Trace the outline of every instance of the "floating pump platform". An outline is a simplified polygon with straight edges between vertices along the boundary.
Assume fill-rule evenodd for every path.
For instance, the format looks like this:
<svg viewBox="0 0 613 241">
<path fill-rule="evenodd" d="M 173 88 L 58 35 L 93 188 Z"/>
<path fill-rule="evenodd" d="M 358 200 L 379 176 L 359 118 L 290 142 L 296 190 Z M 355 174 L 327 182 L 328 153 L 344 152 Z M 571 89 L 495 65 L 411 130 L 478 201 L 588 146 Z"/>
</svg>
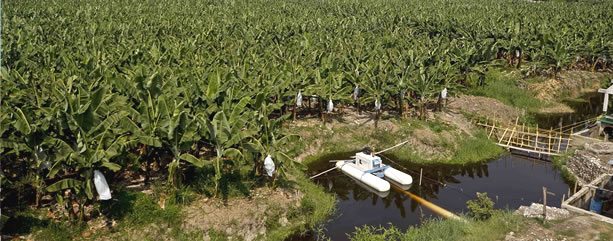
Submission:
<svg viewBox="0 0 613 241">
<path fill-rule="evenodd" d="M 362 152 L 357 152 L 354 160 L 340 161 L 336 162 L 336 168 L 340 169 L 345 174 L 355 179 L 359 182 L 379 192 L 388 192 L 391 186 L 389 181 L 391 181 L 402 186 L 407 186 L 412 184 L 412 178 L 411 176 L 388 165 L 383 164 L 381 158 L 373 154 Z"/>
</svg>

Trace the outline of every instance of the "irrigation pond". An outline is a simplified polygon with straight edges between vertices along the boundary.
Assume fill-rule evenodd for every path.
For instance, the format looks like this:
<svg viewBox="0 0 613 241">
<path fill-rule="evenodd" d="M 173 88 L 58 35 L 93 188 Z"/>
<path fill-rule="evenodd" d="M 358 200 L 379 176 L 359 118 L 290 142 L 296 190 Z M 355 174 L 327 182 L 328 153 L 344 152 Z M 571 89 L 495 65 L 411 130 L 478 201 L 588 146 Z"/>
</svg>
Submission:
<svg viewBox="0 0 613 241">
<path fill-rule="evenodd" d="M 548 197 L 548 205 L 559 206 L 563 195 L 567 193 L 570 186 L 552 163 L 509 154 L 501 156 L 491 162 L 466 165 L 441 165 L 423 166 L 407 164 L 400 166 L 392 162 L 386 157 L 382 160 L 386 163 L 413 176 L 414 182 L 408 191 L 421 197 L 452 212 L 466 212 L 466 201 L 476 199 L 476 192 L 487 192 L 489 197 L 495 202 L 495 209 L 515 209 L 522 205 L 529 205 L 534 202 L 542 202 L 542 187 L 547 187 L 548 191 L 555 194 Z M 411 226 L 420 225 L 421 221 L 427 218 L 437 217 L 437 214 L 422 206 L 407 195 L 392 189 L 388 194 L 371 192 L 351 178 L 336 170 L 325 175 L 316 178 L 315 182 L 324 187 L 330 192 L 335 193 L 338 198 L 337 210 L 329 222 L 324 225 L 324 234 L 333 240 L 348 240 L 347 234 L 353 232 L 356 226 L 371 225 L 389 226 L 391 224 L 404 230 Z M 309 165 L 309 174 L 317 173 L 330 168 L 333 164 L 331 160 L 347 159 L 354 153 L 337 153 L 323 158 Z M 419 184 L 419 170 L 423 168 L 423 176 L 421 186 Z M 317 237 L 306 237 L 308 241 Z"/>
</svg>

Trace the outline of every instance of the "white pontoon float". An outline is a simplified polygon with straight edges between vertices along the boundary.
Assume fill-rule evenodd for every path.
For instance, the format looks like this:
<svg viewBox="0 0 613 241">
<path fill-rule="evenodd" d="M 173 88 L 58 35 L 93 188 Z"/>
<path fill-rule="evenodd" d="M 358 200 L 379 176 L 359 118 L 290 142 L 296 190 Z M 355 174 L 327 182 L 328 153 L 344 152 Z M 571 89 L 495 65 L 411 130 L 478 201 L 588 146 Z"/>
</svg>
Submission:
<svg viewBox="0 0 613 241">
<path fill-rule="evenodd" d="M 369 154 L 362 152 L 358 152 L 353 160 L 340 161 L 336 162 L 336 167 L 344 173 L 369 187 L 370 187 L 379 192 L 388 192 L 390 189 L 390 181 L 402 186 L 409 186 L 412 182 L 412 177 L 409 175 L 391 167 L 391 166 L 383 164 L 381 158 L 373 154 Z"/>
</svg>

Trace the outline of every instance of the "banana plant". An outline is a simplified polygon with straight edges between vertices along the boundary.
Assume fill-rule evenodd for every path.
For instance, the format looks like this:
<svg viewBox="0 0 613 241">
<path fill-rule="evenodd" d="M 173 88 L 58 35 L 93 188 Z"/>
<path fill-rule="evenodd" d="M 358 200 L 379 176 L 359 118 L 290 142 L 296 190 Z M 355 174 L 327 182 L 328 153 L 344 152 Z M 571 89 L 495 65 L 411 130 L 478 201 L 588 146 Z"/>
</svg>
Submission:
<svg viewBox="0 0 613 241">
<path fill-rule="evenodd" d="M 291 167 L 295 166 L 297 162 L 287 155 L 288 147 L 297 142 L 300 137 L 296 135 L 289 135 L 282 132 L 282 127 L 283 123 L 288 117 L 288 115 L 273 119 L 269 118 L 271 110 L 265 102 L 261 101 L 256 101 L 257 111 L 255 124 L 259 127 L 258 135 L 252 138 L 245 146 L 249 151 L 259 157 L 255 163 L 254 168 L 257 176 L 259 176 L 263 168 L 264 159 L 269 155 L 276 163 L 277 171 L 274 176 L 272 186 L 274 187 L 277 179 L 280 177 L 285 178 L 286 176 L 286 166 Z M 259 100 L 264 99 L 260 97 Z"/>
<path fill-rule="evenodd" d="M 553 71 L 553 77 L 557 79 L 559 72 L 565 67 L 569 64 L 572 58 L 570 55 L 567 45 L 562 43 L 562 41 L 557 41 L 549 40 L 549 37 L 545 40 L 553 44 L 544 49 L 544 57 L 546 58 L 546 62 L 552 67 Z"/>
<path fill-rule="evenodd" d="M 246 138 L 252 134 L 252 132 L 243 130 L 243 129 L 248 121 L 249 112 L 245 112 L 245 107 L 252 99 L 248 97 L 243 97 L 237 105 L 232 106 L 232 111 L 228 117 L 224 111 L 217 112 L 212 119 L 202 118 L 200 121 L 206 126 L 208 135 L 208 140 L 214 148 L 216 156 L 214 160 L 215 178 L 215 189 L 214 196 L 216 196 L 219 189 L 219 182 L 222 177 L 222 161 L 226 158 L 230 159 L 239 158 L 242 156 L 242 152 L 236 147 Z"/>
<path fill-rule="evenodd" d="M 200 139 L 198 128 L 198 122 L 194 119 L 198 117 L 188 115 L 189 111 L 184 108 L 185 102 L 176 98 L 171 100 L 164 96 L 158 98 L 160 105 L 160 114 L 162 117 L 158 134 L 161 138 L 162 146 L 170 150 L 173 156 L 172 160 L 168 165 L 168 183 L 175 187 L 180 184 L 181 177 L 180 160 L 185 161 L 197 167 L 204 167 L 205 161 L 196 157 L 189 153 L 193 144 Z"/>
<path fill-rule="evenodd" d="M 83 207 L 86 201 L 93 199 L 92 183 L 94 170 L 105 168 L 112 171 L 117 171 L 122 167 L 111 160 L 121 154 L 124 149 L 130 145 L 130 140 L 128 136 L 119 126 L 120 120 L 128 115 L 124 108 L 125 98 L 115 95 L 103 86 L 89 91 L 83 86 L 79 84 L 75 93 L 65 92 L 64 109 L 56 113 L 67 126 L 64 135 L 53 139 L 56 143 L 56 152 L 54 158 L 55 162 L 48 174 L 48 178 L 55 182 L 47 186 L 46 191 L 51 192 L 56 192 L 66 189 L 74 190 L 74 196 L 70 198 L 79 204 L 79 220 L 83 219 Z M 61 198 L 61 194 L 58 194 L 57 198 Z"/>
</svg>

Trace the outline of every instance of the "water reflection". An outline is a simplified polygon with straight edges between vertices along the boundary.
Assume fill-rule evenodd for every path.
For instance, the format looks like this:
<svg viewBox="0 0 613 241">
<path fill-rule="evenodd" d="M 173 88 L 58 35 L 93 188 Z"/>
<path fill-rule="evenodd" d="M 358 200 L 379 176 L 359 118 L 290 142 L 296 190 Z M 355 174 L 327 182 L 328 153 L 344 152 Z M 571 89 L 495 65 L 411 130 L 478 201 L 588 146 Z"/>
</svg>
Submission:
<svg viewBox="0 0 613 241">
<path fill-rule="evenodd" d="M 395 168 L 411 175 L 414 181 L 413 186 L 407 187 L 409 191 L 452 212 L 464 212 L 467 200 L 475 199 L 476 192 L 487 192 L 489 197 L 494 200 L 496 208 L 509 208 L 514 209 L 522 205 L 528 205 L 533 202 L 540 202 L 543 185 L 556 195 L 548 198 L 548 202 L 555 206 L 560 206 L 562 195 L 567 192 L 568 187 L 557 170 L 549 163 L 510 155 L 506 155 L 488 163 L 484 163 L 465 165 L 437 165 L 433 166 L 407 165 L 397 165 L 384 158 L 384 163 L 391 165 Z M 370 191 L 358 182 L 340 172 L 335 171 L 318 178 L 315 181 L 337 195 L 339 202 L 337 206 L 337 212 L 325 226 L 326 230 L 325 234 L 334 240 L 347 240 L 346 233 L 354 232 L 355 226 L 372 225 L 381 225 L 386 226 L 390 223 L 404 230 L 413 225 L 419 225 L 424 218 L 439 217 L 429 210 L 420 206 L 418 202 L 403 194 L 393 190 L 387 193 L 375 193 Z M 326 157 L 319 162 L 313 164 L 308 168 L 312 174 L 325 170 L 333 165 L 327 160 L 345 159 L 354 153 L 341 153 Z M 418 185 L 420 168 L 423 169 L 423 177 L 421 186 Z"/>
</svg>

